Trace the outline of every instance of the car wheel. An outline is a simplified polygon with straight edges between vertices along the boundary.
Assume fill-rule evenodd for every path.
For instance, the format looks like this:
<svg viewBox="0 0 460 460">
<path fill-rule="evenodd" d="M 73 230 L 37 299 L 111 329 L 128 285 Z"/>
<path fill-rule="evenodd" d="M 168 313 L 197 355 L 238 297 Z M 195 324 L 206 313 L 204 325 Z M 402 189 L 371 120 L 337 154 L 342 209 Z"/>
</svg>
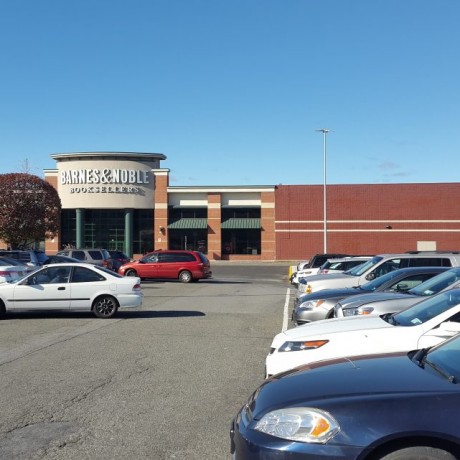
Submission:
<svg viewBox="0 0 460 460">
<path fill-rule="evenodd" d="M 0 319 L 4 318 L 6 315 L 6 310 L 5 306 L 1 300 L 0 303 Z"/>
<path fill-rule="evenodd" d="M 179 280 L 184 283 L 188 283 L 192 281 L 192 276 L 191 272 L 184 270 L 179 275 Z"/>
<path fill-rule="evenodd" d="M 136 271 L 133 269 L 129 269 L 125 272 L 125 276 L 132 277 L 136 277 L 138 276 Z"/>
<path fill-rule="evenodd" d="M 118 304 L 115 298 L 111 296 L 106 295 L 104 296 L 98 297 L 95 301 L 93 305 L 93 312 L 97 318 L 110 318 L 114 316 L 117 312 L 118 308 Z"/>
<path fill-rule="evenodd" d="M 417 446 L 415 447 L 410 447 L 397 450 L 390 453 L 384 456 L 379 458 L 379 460 L 421 460 L 419 459 L 428 460 L 454 460 L 457 458 L 446 450 L 440 449 L 427 446 Z"/>
</svg>

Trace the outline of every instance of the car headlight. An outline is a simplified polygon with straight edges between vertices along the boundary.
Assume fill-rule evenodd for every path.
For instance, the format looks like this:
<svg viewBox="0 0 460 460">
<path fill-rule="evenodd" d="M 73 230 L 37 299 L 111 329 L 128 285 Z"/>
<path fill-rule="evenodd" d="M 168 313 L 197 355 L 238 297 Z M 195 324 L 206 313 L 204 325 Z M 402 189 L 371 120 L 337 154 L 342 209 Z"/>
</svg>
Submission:
<svg viewBox="0 0 460 460">
<path fill-rule="evenodd" d="M 374 308 L 369 306 L 363 306 L 361 307 L 357 307 L 345 309 L 342 309 L 343 315 L 344 316 L 366 315 L 371 315 L 374 310 Z"/>
<path fill-rule="evenodd" d="M 332 438 L 335 434 L 339 432 L 340 428 L 336 420 L 328 413 L 322 410 L 314 408 L 290 408 L 275 410 L 264 415 L 256 424 L 254 428 L 256 430 L 279 438 L 308 443 L 325 443 Z"/>
<path fill-rule="evenodd" d="M 278 352 L 283 352 L 300 351 L 312 349 L 316 349 L 321 347 L 328 343 L 328 340 L 309 340 L 307 341 L 290 341 L 284 342 L 282 346 L 278 350 Z"/>
<path fill-rule="evenodd" d="M 320 299 L 318 300 L 313 301 L 311 300 L 303 303 L 298 307 L 301 308 L 308 309 L 312 309 L 321 306 L 325 301 L 325 299 Z"/>
</svg>

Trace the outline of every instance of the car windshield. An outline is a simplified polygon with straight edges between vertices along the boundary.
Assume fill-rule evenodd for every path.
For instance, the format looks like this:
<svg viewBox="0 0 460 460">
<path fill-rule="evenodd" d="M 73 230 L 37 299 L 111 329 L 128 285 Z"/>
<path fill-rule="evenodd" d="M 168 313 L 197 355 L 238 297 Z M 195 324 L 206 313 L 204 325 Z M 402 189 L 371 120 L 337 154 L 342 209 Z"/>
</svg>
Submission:
<svg viewBox="0 0 460 460">
<path fill-rule="evenodd" d="M 443 343 L 443 344 L 429 351 L 423 359 L 421 363 L 425 369 L 428 366 L 436 371 L 453 383 L 458 383 L 460 380 L 460 334 L 453 339 Z"/>
<path fill-rule="evenodd" d="M 420 296 L 430 296 L 437 293 L 450 286 L 454 283 L 460 280 L 460 268 L 454 268 L 435 276 L 413 288 L 408 291 L 409 294 Z"/>
<path fill-rule="evenodd" d="M 460 303 L 460 289 L 452 289 L 426 299 L 401 312 L 389 316 L 387 319 L 391 324 L 403 326 L 416 326 L 422 324 L 452 308 Z"/>
<path fill-rule="evenodd" d="M 379 256 L 376 256 L 364 263 L 344 272 L 345 273 L 354 276 L 360 276 L 372 267 L 378 263 L 384 258 Z"/>
<path fill-rule="evenodd" d="M 390 272 L 375 279 L 360 286 L 360 290 L 361 289 L 365 291 L 372 292 L 376 291 L 379 287 L 383 285 L 392 279 L 396 278 L 397 277 L 401 274 L 398 269 Z"/>
</svg>

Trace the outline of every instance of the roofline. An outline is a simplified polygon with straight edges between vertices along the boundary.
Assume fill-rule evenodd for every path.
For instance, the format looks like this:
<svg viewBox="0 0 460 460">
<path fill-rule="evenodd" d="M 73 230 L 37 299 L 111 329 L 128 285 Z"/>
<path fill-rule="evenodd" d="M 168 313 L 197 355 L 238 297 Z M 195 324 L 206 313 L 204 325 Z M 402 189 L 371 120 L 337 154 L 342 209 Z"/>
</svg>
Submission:
<svg viewBox="0 0 460 460">
<path fill-rule="evenodd" d="M 228 192 L 234 191 L 235 192 L 273 192 L 277 187 L 273 185 L 262 185 L 260 186 L 171 186 L 167 187 L 167 193 L 182 193 L 186 192 L 190 193 L 209 192 L 216 192 L 216 193 L 229 191 Z"/>
<path fill-rule="evenodd" d="M 59 153 L 51 154 L 51 157 L 55 160 L 59 161 L 64 159 L 94 157 L 123 157 L 138 158 L 147 159 L 164 160 L 168 157 L 161 153 L 135 152 L 129 152 L 107 151 L 97 151 L 95 152 L 77 152 Z"/>
</svg>

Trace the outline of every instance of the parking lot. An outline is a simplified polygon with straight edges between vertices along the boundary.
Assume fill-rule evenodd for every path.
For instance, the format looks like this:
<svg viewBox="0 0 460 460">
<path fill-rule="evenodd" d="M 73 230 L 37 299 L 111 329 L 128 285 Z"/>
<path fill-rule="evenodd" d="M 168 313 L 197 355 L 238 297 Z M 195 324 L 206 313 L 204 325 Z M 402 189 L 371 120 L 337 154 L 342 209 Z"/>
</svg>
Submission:
<svg viewBox="0 0 460 460">
<path fill-rule="evenodd" d="M 283 314 L 291 286 L 287 281 L 288 263 L 237 264 L 217 262 L 212 264 L 213 279 L 191 284 L 175 282 L 143 282 L 144 304 L 139 311 L 121 311 L 115 319 L 95 319 L 91 313 L 55 313 L 11 314 L 0 323 L 0 378 L 1 386 L 0 411 L 0 459 L 124 459 L 128 458 L 201 460 L 230 459 L 228 431 L 230 420 L 252 392 L 263 381 L 265 357 L 273 337 L 283 326 Z"/>
</svg>

